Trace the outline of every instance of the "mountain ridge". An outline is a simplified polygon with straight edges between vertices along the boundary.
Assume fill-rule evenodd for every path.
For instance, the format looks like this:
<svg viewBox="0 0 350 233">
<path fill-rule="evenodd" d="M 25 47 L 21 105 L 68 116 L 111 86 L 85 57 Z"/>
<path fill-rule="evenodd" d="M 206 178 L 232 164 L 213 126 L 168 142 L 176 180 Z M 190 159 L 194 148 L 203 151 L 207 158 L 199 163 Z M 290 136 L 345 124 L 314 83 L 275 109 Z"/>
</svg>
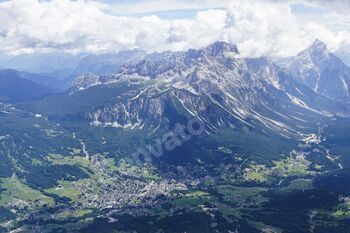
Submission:
<svg viewBox="0 0 350 233">
<path fill-rule="evenodd" d="M 340 102 L 322 96 L 305 85 L 296 81 L 270 60 L 265 58 L 257 59 L 240 58 L 237 46 L 224 42 L 217 42 L 199 50 L 189 50 L 185 52 L 170 52 L 162 53 L 157 56 L 153 54 L 146 56 L 144 60 L 130 64 L 123 65 L 117 74 L 97 76 L 93 74 L 85 74 L 75 80 L 76 85 L 70 89 L 69 94 L 71 101 L 77 96 L 87 99 L 99 90 L 108 92 L 114 90 L 118 85 L 127 87 L 127 91 L 120 93 L 119 99 L 110 99 L 110 104 L 104 104 L 102 100 L 98 105 L 92 107 L 93 111 L 75 114 L 84 115 L 94 126 L 111 126 L 125 128 L 141 127 L 150 119 L 154 120 L 150 111 L 145 118 L 146 106 L 155 111 L 153 115 L 159 117 L 157 124 L 160 124 L 163 112 L 159 114 L 158 110 L 164 111 L 165 107 L 161 96 L 170 95 L 164 98 L 169 98 L 179 103 L 187 114 L 203 120 L 213 129 L 225 126 L 232 127 L 236 124 L 242 124 L 248 127 L 268 128 L 277 132 L 286 137 L 299 137 L 317 118 L 330 117 L 336 113 L 346 111 L 346 106 Z M 216 117 L 205 110 L 210 107 L 217 109 Z M 158 102 L 151 103 L 154 99 L 159 97 Z M 300 120 L 300 115 L 304 115 L 305 120 Z M 202 101 L 206 99 L 201 105 L 198 101 Z M 160 125 L 153 125 L 154 129 Z"/>
<path fill-rule="evenodd" d="M 29 101 L 38 99 L 48 95 L 57 93 L 58 91 L 44 84 L 33 81 L 31 80 L 36 79 L 40 79 L 43 77 L 27 73 L 24 73 L 9 69 L 5 70 L 0 70 L 0 96 L 2 96 L 2 102 L 14 102 Z"/>
<path fill-rule="evenodd" d="M 317 92 L 330 98 L 337 99 L 343 101 L 350 101 L 349 89 L 350 83 L 350 68 L 344 64 L 341 60 L 328 50 L 327 45 L 317 39 L 311 46 L 298 54 L 297 56 L 290 58 L 285 67 L 292 77 L 308 86 Z"/>
</svg>

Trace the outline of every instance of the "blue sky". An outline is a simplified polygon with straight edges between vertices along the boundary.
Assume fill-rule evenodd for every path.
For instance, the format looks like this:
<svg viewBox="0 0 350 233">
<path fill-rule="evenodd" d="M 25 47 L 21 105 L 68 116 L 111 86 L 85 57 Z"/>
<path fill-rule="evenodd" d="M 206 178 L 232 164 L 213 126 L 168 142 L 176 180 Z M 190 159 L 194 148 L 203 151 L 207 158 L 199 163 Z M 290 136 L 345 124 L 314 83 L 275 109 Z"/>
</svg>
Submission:
<svg viewBox="0 0 350 233">
<path fill-rule="evenodd" d="M 212 9 L 222 9 L 227 5 L 228 1 L 226 0 L 186 0 L 178 0 L 176 1 L 162 0 L 104 0 L 101 1 L 109 5 L 108 12 L 114 15 L 128 15 L 137 16 L 156 15 L 164 19 L 189 18 L 193 18 L 199 10 Z"/>
<path fill-rule="evenodd" d="M 110 8 L 108 11 L 113 14 L 118 15 L 131 15 L 142 16 L 150 14 L 154 14 L 160 17 L 165 19 L 170 18 L 190 18 L 194 17 L 199 10 L 214 8 L 219 9 L 224 9 L 229 2 L 225 0 L 202 1 L 194 0 L 186 0 L 188 1 L 180 0 L 176 1 L 138 0 L 102 0 L 101 2 L 108 4 Z M 314 7 L 301 3 L 294 3 L 296 4 L 291 4 L 292 10 L 295 15 L 302 17 L 319 17 L 330 12 L 330 10 L 326 8 Z M 159 6 L 159 2 L 166 2 L 165 7 L 159 7 L 157 11 L 151 7 L 142 7 L 145 6 L 152 6 L 158 4 Z M 129 12 L 122 10 L 130 8 Z"/>
<path fill-rule="evenodd" d="M 198 11 L 212 8 L 219 9 L 224 9 L 224 4 L 225 6 L 227 1 L 211 1 L 210 3 L 202 4 L 198 1 L 189 1 L 176 1 L 182 3 L 181 6 L 170 4 L 166 4 L 166 7 L 159 7 L 159 9 L 155 9 L 151 7 L 142 7 L 147 5 L 152 6 L 160 1 L 156 1 L 148 0 L 150 1 L 140 0 L 102 0 L 101 2 L 105 3 L 109 5 L 109 9 L 107 9 L 107 12 L 116 15 L 127 15 L 140 16 L 140 17 L 152 14 L 164 19 L 185 18 L 194 18 Z M 307 6 L 303 4 L 293 4 L 292 7 L 293 13 L 297 15 L 304 16 L 316 17 L 329 11 L 327 9 L 323 9 Z M 193 2 L 198 3 L 196 7 L 192 7 L 194 6 Z M 125 11 L 125 9 L 129 9 L 129 11 Z"/>
</svg>

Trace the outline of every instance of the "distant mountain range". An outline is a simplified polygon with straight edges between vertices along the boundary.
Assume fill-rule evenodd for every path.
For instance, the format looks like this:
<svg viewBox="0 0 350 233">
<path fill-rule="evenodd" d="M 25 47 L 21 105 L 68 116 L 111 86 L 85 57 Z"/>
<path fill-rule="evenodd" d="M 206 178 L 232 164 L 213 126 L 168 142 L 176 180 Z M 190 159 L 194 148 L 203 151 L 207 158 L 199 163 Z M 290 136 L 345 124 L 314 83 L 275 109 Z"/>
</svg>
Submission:
<svg viewBox="0 0 350 233">
<path fill-rule="evenodd" d="M 143 58 L 147 54 L 143 51 L 137 50 L 132 50 L 130 51 L 121 51 L 117 53 L 110 53 L 95 55 L 72 55 L 63 53 L 43 54 L 34 54 L 22 55 L 4 59 L 0 61 L 0 69 L 9 69 L 16 70 L 22 73 L 24 77 L 30 80 L 47 85 L 55 89 L 62 90 L 68 89 L 73 79 L 84 73 L 93 73 L 98 75 L 115 73 L 118 72 L 121 66 L 126 63 L 135 62 Z M 38 77 L 42 77 L 35 80 L 31 79 L 31 73 Z"/>
<path fill-rule="evenodd" d="M 168 52 L 147 54 L 146 52 L 139 50 L 132 50 L 130 51 L 121 51 L 117 53 L 109 53 L 97 55 L 79 56 L 75 56 L 62 53 L 42 55 L 22 55 L 0 62 L 0 67 L 8 68 L 20 71 L 24 74 L 27 73 L 39 73 L 41 78 L 31 78 L 31 75 L 22 75 L 23 77 L 36 82 L 50 86 L 52 88 L 60 90 L 68 89 L 72 84 L 72 80 L 85 73 L 91 73 L 97 75 L 108 75 L 119 72 L 125 66 L 144 61 L 158 60 L 162 58 L 169 60 L 169 56 L 177 53 Z M 322 94 L 327 97 L 344 100 L 349 99 L 349 78 L 350 68 L 346 65 L 337 57 L 329 51 L 323 42 L 316 40 L 311 46 L 294 57 L 288 58 L 278 63 L 281 69 L 294 79 L 312 89 L 316 92 Z M 334 89 L 338 90 L 335 93 Z"/>
<path fill-rule="evenodd" d="M 28 73 L 25 73 L 12 70 L 0 70 L 0 102 L 15 102 L 28 101 L 38 99 L 43 97 L 46 95 L 57 93 L 58 91 L 43 83 L 51 82 L 51 78 L 49 81 L 47 77 L 45 77 Z"/>
<path fill-rule="evenodd" d="M 93 73 L 99 75 L 117 73 L 122 65 L 128 63 L 132 62 L 136 62 L 142 59 L 146 54 L 146 52 L 139 50 L 133 50 L 129 51 L 121 51 L 117 53 L 111 53 L 96 55 L 90 55 L 82 59 L 72 73 L 70 77 L 76 77 L 84 73 Z"/>
<path fill-rule="evenodd" d="M 11 69 L 33 73 L 50 73 L 59 71 L 64 70 L 74 70 L 79 63 L 82 58 L 86 56 L 82 55 L 73 55 L 65 53 L 44 53 L 42 54 L 26 54 L 4 58 L 0 63 L 0 69 Z"/>
</svg>

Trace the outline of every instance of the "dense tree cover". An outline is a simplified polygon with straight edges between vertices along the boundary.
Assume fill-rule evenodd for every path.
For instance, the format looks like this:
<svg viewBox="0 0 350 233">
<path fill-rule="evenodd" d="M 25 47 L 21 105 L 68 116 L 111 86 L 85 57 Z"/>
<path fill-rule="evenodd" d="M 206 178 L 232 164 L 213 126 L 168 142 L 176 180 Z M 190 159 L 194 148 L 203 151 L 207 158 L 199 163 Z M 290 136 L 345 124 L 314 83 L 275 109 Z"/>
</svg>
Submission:
<svg viewBox="0 0 350 233">
<path fill-rule="evenodd" d="M 57 185 L 59 180 L 73 181 L 89 177 L 88 175 L 81 170 L 78 166 L 66 165 L 51 165 L 49 166 L 36 166 L 32 168 L 30 173 L 24 172 L 17 175 L 25 180 L 26 180 L 27 185 L 35 189 L 44 189 L 51 188 Z"/>
<path fill-rule="evenodd" d="M 0 152 L 0 178 L 4 178 L 9 177 L 13 174 L 14 170 L 11 164 L 11 161 L 5 156 Z"/>
<path fill-rule="evenodd" d="M 0 207 L 0 221 L 4 221 L 9 220 L 15 217 L 16 215 L 11 212 L 6 208 L 2 207 Z M 0 231 L 1 233 L 1 228 Z"/>
</svg>

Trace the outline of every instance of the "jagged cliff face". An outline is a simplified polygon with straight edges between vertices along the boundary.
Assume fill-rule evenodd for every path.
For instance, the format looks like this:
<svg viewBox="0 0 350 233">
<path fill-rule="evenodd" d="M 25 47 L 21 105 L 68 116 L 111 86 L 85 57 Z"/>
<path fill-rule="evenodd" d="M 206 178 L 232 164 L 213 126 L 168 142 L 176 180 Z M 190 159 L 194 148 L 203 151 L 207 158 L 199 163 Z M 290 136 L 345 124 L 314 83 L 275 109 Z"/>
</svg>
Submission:
<svg viewBox="0 0 350 233">
<path fill-rule="evenodd" d="M 213 130 L 227 127 L 239 129 L 262 130 L 272 130 L 285 137 L 298 137 L 314 126 L 319 118 L 328 117 L 342 109 L 341 104 L 320 95 L 315 90 L 294 79 L 268 59 L 245 59 L 240 57 L 236 46 L 222 42 L 217 42 L 201 50 L 190 50 L 186 52 L 170 52 L 149 55 L 141 62 L 134 64 L 124 65 L 119 73 L 113 75 L 97 76 L 90 74 L 79 77 L 76 81 L 77 85 L 71 88 L 72 99 L 76 95 L 89 96 L 90 90 L 99 88 L 103 91 L 123 84 L 129 87 L 107 104 L 102 102 L 97 106 L 93 106 L 82 114 L 95 126 L 108 126 L 124 128 L 139 128 L 156 129 L 170 124 L 175 121 L 180 121 L 182 117 L 194 117 L 200 119 L 208 128 Z"/>
<path fill-rule="evenodd" d="M 291 58 L 287 63 L 286 68 L 291 75 L 297 80 L 311 88 L 317 92 L 331 98 L 343 101 L 350 101 L 350 68 L 345 65 L 342 61 L 329 51 L 327 47 L 323 42 L 316 40 L 310 47 L 300 53 L 295 57 Z"/>
<path fill-rule="evenodd" d="M 72 93 L 77 91 L 81 91 L 86 89 L 95 85 L 101 84 L 100 80 L 99 82 L 100 77 L 92 73 L 84 73 L 73 80 L 72 85 L 72 86 L 69 91 Z"/>
</svg>

